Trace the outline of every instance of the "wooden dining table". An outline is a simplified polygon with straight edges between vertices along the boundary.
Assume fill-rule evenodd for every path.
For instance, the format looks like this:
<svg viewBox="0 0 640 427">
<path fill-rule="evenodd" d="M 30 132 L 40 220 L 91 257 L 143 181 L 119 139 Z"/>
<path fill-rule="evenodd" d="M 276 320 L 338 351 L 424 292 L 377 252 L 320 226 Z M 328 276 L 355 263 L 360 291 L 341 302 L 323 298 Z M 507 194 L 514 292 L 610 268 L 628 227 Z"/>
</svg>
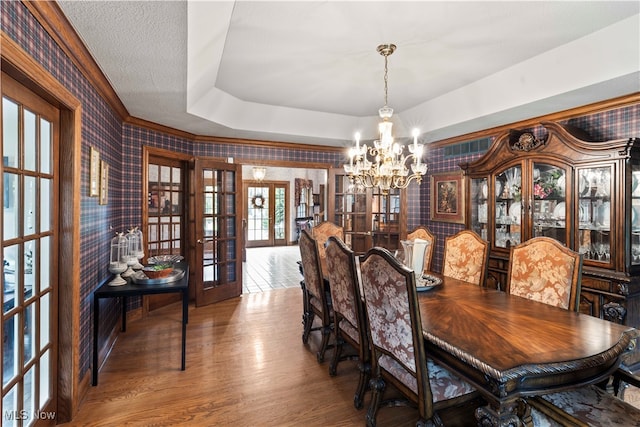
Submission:
<svg viewBox="0 0 640 427">
<path fill-rule="evenodd" d="M 428 356 L 473 384 L 489 404 L 476 409 L 476 421 L 483 426 L 532 425 L 529 408 L 526 397 L 597 383 L 607 378 L 618 366 L 622 356 L 637 336 L 637 330 L 587 315 L 573 312 L 437 274 L 429 273 L 443 279 L 443 284 L 418 294 L 423 330 Z"/>
</svg>

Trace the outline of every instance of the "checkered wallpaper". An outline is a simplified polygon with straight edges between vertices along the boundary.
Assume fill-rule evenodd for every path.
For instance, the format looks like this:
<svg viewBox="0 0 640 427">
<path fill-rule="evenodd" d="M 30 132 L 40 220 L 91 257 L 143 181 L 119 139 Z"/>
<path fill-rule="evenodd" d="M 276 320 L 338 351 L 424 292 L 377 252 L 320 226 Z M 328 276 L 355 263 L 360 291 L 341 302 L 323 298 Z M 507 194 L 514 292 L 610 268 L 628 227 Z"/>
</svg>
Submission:
<svg viewBox="0 0 640 427">
<path fill-rule="evenodd" d="M 291 149 L 241 145 L 200 143 L 122 123 L 96 91 L 22 4 L 17 1 L 2 1 L 0 5 L 2 30 L 82 102 L 83 109 L 82 126 L 81 258 L 78 263 L 81 267 L 81 299 L 79 308 L 81 321 L 81 372 L 89 371 L 91 360 L 91 292 L 110 277 L 106 267 L 109 260 L 108 248 L 115 231 L 122 231 L 140 223 L 141 177 L 141 150 L 143 145 L 190 153 L 195 156 L 232 157 L 236 159 L 261 159 L 329 163 L 337 166 L 346 160 L 338 153 L 328 153 Z M 604 140 L 640 136 L 640 104 L 574 119 L 568 122 L 587 131 L 596 138 Z M 440 270 L 444 237 L 462 229 L 462 225 L 429 221 L 429 175 L 420 187 L 413 185 L 408 189 L 408 230 L 424 223 L 438 236 L 434 263 L 435 270 Z M 110 166 L 109 203 L 103 206 L 98 204 L 98 199 L 88 197 L 89 147 L 97 149 Z M 461 155 L 457 157 L 445 157 L 443 148 L 428 150 L 426 157 L 430 173 L 456 170 L 459 163 L 473 160 L 483 153 Z M 119 307 L 113 301 L 104 301 L 101 331 L 110 331 L 119 317 Z"/>
</svg>

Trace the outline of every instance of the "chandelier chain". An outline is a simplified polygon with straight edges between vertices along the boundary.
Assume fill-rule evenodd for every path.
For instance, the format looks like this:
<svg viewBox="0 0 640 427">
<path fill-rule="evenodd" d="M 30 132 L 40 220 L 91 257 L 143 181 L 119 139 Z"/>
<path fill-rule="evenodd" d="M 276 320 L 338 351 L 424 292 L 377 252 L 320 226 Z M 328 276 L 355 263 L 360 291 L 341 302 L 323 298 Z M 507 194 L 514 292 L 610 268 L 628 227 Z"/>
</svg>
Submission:
<svg viewBox="0 0 640 427">
<path fill-rule="evenodd" d="M 385 59 L 384 74 L 384 105 L 388 107 L 388 54 L 383 55 Z"/>
</svg>

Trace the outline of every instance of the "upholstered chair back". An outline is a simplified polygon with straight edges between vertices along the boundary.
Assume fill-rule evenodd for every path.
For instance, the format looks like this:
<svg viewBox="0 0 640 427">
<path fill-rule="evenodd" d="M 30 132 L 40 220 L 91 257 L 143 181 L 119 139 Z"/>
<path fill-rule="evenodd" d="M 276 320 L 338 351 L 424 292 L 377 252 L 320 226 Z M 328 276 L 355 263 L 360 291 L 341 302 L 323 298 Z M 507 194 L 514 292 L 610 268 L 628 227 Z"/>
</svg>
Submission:
<svg viewBox="0 0 640 427">
<path fill-rule="evenodd" d="M 548 237 L 536 237 L 511 248 L 510 261 L 508 275 L 507 292 L 526 298 L 573 311 L 578 311 L 579 307 L 580 285 L 582 266 L 582 255 L 566 247 L 556 240 Z"/>
<path fill-rule="evenodd" d="M 483 286 L 486 279 L 488 267 L 488 262 L 489 244 L 476 233 L 470 230 L 463 230 L 452 236 L 448 236 L 445 241 L 443 265 L 443 275 Z"/>
<path fill-rule="evenodd" d="M 444 368 L 427 358 L 423 334 L 421 316 L 413 271 L 400 264 L 386 249 L 375 247 L 370 249 L 361 264 L 361 275 L 366 314 L 369 322 L 371 352 L 371 381 L 372 395 L 367 415 L 367 425 L 375 425 L 376 416 L 389 381 L 407 398 L 406 402 L 417 406 L 419 414 L 418 425 L 442 425 L 434 409 L 434 403 L 441 409 L 478 396 L 477 392 L 470 384 L 465 382 Z M 394 399 L 395 404 L 402 403 Z"/>
<path fill-rule="evenodd" d="M 411 271 L 403 266 L 385 249 L 374 247 L 367 254 L 365 259 L 361 264 L 362 283 L 365 300 L 365 308 L 369 322 L 371 342 L 374 349 L 373 364 L 397 375 L 413 393 L 418 393 L 418 381 L 423 382 L 427 379 L 421 368 L 418 376 L 417 370 L 422 367 L 416 364 L 416 359 L 426 360 L 422 340 L 420 313 L 417 304 L 414 276 Z M 427 380 L 424 388 L 430 395 L 430 388 Z"/>
<path fill-rule="evenodd" d="M 430 271 L 432 265 L 433 251 L 435 246 L 435 242 L 436 238 L 430 231 L 427 227 L 423 226 L 419 226 L 414 230 L 407 235 L 407 240 L 414 240 L 418 239 L 423 240 L 429 242 L 424 251 L 424 258 L 423 271 Z"/>
<path fill-rule="evenodd" d="M 325 250 L 325 246 L 327 241 L 330 236 L 335 236 L 344 241 L 344 232 L 343 227 L 337 225 L 329 221 L 324 221 L 314 226 L 311 231 L 311 236 L 317 241 L 319 255 L 321 259 L 321 265 L 324 265 L 326 257 Z"/>
<path fill-rule="evenodd" d="M 362 407 L 364 394 L 368 386 L 370 375 L 370 348 L 368 342 L 368 323 L 364 309 L 364 302 L 362 298 L 358 259 L 350 248 L 339 238 L 335 236 L 329 236 L 326 246 L 326 263 L 330 287 L 334 318 L 334 329 L 336 346 L 329 370 L 330 375 L 336 375 L 339 362 L 348 356 L 343 356 L 343 344 L 347 342 L 357 350 L 358 366 L 360 373 L 359 381 L 354 396 L 354 405 L 357 409 Z"/>
</svg>

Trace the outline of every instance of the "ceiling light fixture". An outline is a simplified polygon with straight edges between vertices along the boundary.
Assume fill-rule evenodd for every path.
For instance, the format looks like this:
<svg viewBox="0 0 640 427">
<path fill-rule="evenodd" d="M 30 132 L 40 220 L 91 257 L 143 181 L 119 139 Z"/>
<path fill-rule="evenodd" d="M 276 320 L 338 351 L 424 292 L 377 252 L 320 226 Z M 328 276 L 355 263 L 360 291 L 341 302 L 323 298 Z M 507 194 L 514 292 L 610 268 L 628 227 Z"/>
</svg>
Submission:
<svg viewBox="0 0 640 427">
<path fill-rule="evenodd" d="M 266 168 L 264 167 L 253 167 L 253 176 L 254 180 L 258 182 L 262 182 L 264 179 L 266 175 Z"/>
<path fill-rule="evenodd" d="M 344 169 L 357 191 L 366 188 L 379 187 L 383 194 L 388 194 L 389 189 L 406 188 L 413 179 L 420 185 L 423 176 L 427 170 L 427 165 L 422 162 L 423 144 L 418 144 L 419 131 L 415 128 L 412 133 L 414 142 L 408 146 L 410 155 L 404 156 L 404 147 L 393 140 L 391 118 L 394 110 L 387 105 L 388 97 L 388 58 L 396 49 L 395 44 L 384 44 L 377 47 L 377 51 L 383 56 L 385 61 L 384 74 L 384 107 L 379 109 L 379 115 L 382 120 L 378 126 L 379 140 L 373 141 L 373 146 L 368 148 L 366 144 L 360 145 L 360 133 L 355 134 L 355 146 L 349 149 L 349 163 L 344 165 Z M 409 175 L 409 169 L 406 165 L 411 162 L 412 175 Z"/>
</svg>

